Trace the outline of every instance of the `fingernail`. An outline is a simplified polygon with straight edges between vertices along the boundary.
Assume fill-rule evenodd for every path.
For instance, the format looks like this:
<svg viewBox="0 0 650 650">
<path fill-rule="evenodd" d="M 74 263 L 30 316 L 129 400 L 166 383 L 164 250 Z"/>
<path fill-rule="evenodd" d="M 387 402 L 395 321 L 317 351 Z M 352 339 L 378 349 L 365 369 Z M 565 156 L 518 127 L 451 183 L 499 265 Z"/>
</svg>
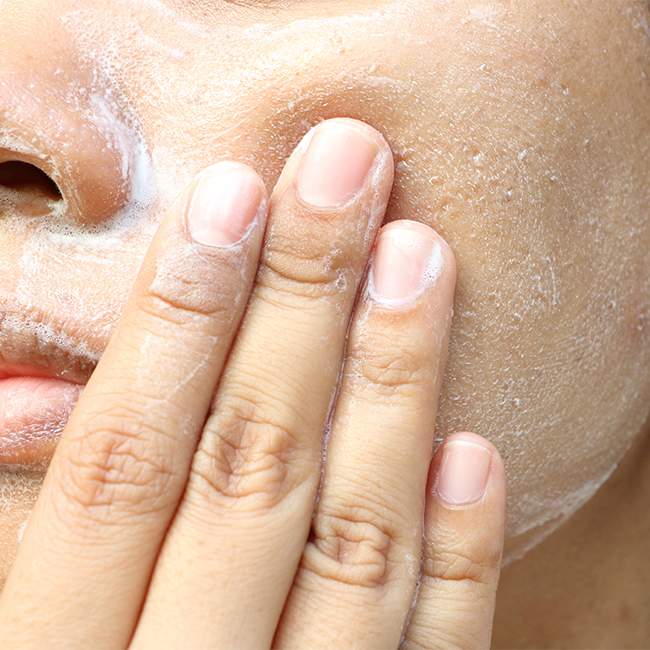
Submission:
<svg viewBox="0 0 650 650">
<path fill-rule="evenodd" d="M 350 125 L 338 123 L 325 125 L 316 130 L 305 153 L 297 183 L 297 191 L 304 202 L 319 207 L 335 207 L 345 204 L 358 194 L 379 151 L 378 146 L 368 135 Z"/>
<path fill-rule="evenodd" d="M 491 456 L 491 452 L 485 447 L 456 439 L 444 445 L 436 489 L 441 500 L 453 505 L 461 505 L 471 503 L 481 498 L 486 490 Z"/>
<path fill-rule="evenodd" d="M 385 227 L 380 233 L 375 250 L 371 270 L 369 288 L 372 299 L 387 306 L 399 306 L 409 303 L 423 293 L 424 289 L 439 277 L 444 263 L 441 246 L 422 229 L 429 229 L 421 224 L 414 224 L 410 227 Z"/>
<path fill-rule="evenodd" d="M 262 186 L 258 176 L 250 169 L 238 163 L 222 162 L 211 167 L 202 172 L 198 183 L 191 197 L 186 217 L 189 234 L 198 243 L 211 246 L 228 246 L 241 241 L 259 212 L 264 195 Z"/>
</svg>

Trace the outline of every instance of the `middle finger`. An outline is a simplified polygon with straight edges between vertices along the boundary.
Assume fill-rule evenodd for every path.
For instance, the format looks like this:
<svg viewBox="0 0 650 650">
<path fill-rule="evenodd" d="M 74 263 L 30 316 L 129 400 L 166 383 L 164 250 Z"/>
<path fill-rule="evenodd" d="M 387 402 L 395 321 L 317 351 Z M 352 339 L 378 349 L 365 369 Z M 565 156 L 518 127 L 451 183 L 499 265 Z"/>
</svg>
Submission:
<svg viewBox="0 0 650 650">
<path fill-rule="evenodd" d="M 219 645 L 223 647 L 269 647 L 309 532 L 314 501 L 320 478 L 321 438 L 342 358 L 348 325 L 360 279 L 385 211 L 392 181 L 392 158 L 387 144 L 376 131 L 356 121 L 339 119 L 326 122 L 315 129 L 292 156 L 276 187 L 260 270 L 249 308 L 223 378 L 195 460 L 186 495 L 167 537 L 135 640 L 135 646 L 150 645 L 156 648 Z"/>
</svg>

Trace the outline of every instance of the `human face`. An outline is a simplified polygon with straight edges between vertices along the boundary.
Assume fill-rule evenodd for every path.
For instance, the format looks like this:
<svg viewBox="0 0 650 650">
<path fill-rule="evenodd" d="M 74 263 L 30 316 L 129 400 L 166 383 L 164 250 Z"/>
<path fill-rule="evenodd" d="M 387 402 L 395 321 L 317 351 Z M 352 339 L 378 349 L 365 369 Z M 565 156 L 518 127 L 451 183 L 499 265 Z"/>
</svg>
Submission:
<svg viewBox="0 0 650 650">
<path fill-rule="evenodd" d="M 271 189 L 291 151 L 310 126 L 329 117 L 346 116 L 366 121 L 385 135 L 395 155 L 396 178 L 387 218 L 428 222 L 446 238 L 457 256 L 458 276 L 454 326 L 438 422 L 438 439 L 456 430 L 472 430 L 493 440 L 504 458 L 509 480 L 508 557 L 518 557 L 579 508 L 610 475 L 633 440 L 647 425 L 650 402 L 650 216 L 650 11 L 644 1 L 582 3 L 401 0 L 248 0 L 201 3 L 195 0 L 2 0 L 0 7 L 0 163 L 0 359 L 5 374 L 55 375 L 83 385 L 104 349 L 162 210 L 200 168 L 227 158 L 252 164 Z M 47 384 L 33 397 L 3 408 L 0 545 L 6 570 L 42 477 L 42 469 L 24 463 L 45 461 L 79 391 L 70 385 L 53 389 Z M 6 161 L 24 161 L 38 166 L 58 184 L 61 196 L 45 181 Z"/>
</svg>

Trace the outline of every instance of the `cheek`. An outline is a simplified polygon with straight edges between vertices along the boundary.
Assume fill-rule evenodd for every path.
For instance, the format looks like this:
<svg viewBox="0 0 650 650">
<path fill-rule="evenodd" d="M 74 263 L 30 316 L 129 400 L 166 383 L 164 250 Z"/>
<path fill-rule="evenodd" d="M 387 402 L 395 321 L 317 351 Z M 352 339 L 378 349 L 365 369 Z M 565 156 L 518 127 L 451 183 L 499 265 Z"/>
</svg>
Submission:
<svg viewBox="0 0 650 650">
<path fill-rule="evenodd" d="M 647 209 L 650 199 L 650 122 L 650 89 L 639 61 L 650 61 L 647 39 L 614 9 L 613 13 L 584 26 L 581 43 L 572 42 L 559 23 L 578 24 L 578 15 L 560 15 L 541 26 L 535 21 L 504 24 L 487 40 L 485 23 L 448 23 L 448 46 L 433 70 L 414 59 L 412 66 L 425 80 L 422 87 L 436 90 L 428 96 L 426 113 L 417 119 L 428 139 L 414 142 L 402 167 L 392 206 L 402 217 L 422 219 L 437 228 L 452 245 L 457 256 L 459 274 L 454 329 L 438 423 L 438 438 L 467 429 L 491 438 L 504 457 L 509 480 L 508 559 L 513 560 L 544 538 L 586 502 L 611 474 L 648 420 L 650 385 L 650 339 L 646 327 L 650 306 L 650 220 Z M 455 51 L 451 46 L 460 35 L 472 46 Z"/>
<path fill-rule="evenodd" d="M 475 232 L 475 237 L 457 239 L 459 277 L 453 334 L 438 423 L 439 438 L 457 430 L 471 430 L 491 438 L 504 458 L 509 481 L 508 546 L 507 560 L 515 559 L 544 538 L 585 503 L 611 474 L 648 420 L 650 388 L 650 336 L 646 325 L 650 310 L 650 222 L 646 213 L 648 164 L 629 172 L 629 162 L 605 154 L 608 147 L 621 152 L 634 150 L 634 140 L 624 129 L 606 139 L 597 155 L 599 174 L 588 158 L 575 168 L 563 148 L 545 160 L 551 170 L 564 170 L 564 177 L 555 189 L 545 187 L 548 175 L 527 173 L 527 187 L 543 191 L 544 202 L 529 201 L 525 191 L 516 205 L 489 200 L 486 211 L 472 213 L 473 220 L 459 217 L 465 232 Z M 566 135 L 550 132 L 553 139 L 567 144 Z M 618 200 L 605 199 L 612 192 Z"/>
<path fill-rule="evenodd" d="M 395 153 L 397 178 L 387 218 L 422 219 L 437 228 L 456 250 L 459 272 L 455 327 L 439 419 L 439 436 L 467 428 L 493 439 L 507 462 L 510 494 L 509 533 L 519 553 L 584 503 L 613 470 L 647 415 L 648 373 L 648 223 L 642 215 L 650 201 L 647 166 L 637 134 L 650 132 L 638 117 L 650 103 L 647 93 L 625 104 L 637 82 L 620 75 L 602 55 L 591 63 L 604 79 L 597 81 L 574 61 L 574 44 L 562 39 L 562 15 L 550 16 L 544 28 L 525 16 L 507 23 L 500 12 L 456 4 L 454 11 L 432 10 L 425 37 L 410 11 L 369 13 L 354 20 L 334 15 L 317 21 L 291 20 L 265 28 L 263 22 L 242 25 L 229 17 L 210 30 L 161 8 L 143 10 L 139 3 L 117 3 L 131 18 L 87 2 L 83 11 L 62 12 L 51 21 L 64 21 L 70 39 L 62 55 L 73 74 L 64 83 L 72 102 L 56 98 L 56 109 L 94 139 L 75 140 L 69 177 L 89 206 L 95 196 L 114 196 L 113 210 L 129 209 L 92 238 L 32 223 L 28 242 L 18 230 L 2 236 L 15 256 L 15 283 L 26 304 L 50 299 L 84 317 L 96 355 L 103 349 L 160 213 L 199 169 L 225 158 L 252 164 L 272 188 L 289 153 L 309 127 L 330 116 L 362 118 L 385 133 Z M 97 107 L 86 104 L 91 89 L 113 117 L 97 125 Z M 88 170 L 93 170 L 109 184 L 101 193 Z M 63 278 L 54 290 L 42 279 Z M 601 52 L 597 39 L 586 50 Z M 397 51 L 393 33 L 403 36 Z M 101 163 L 106 152 L 118 157 Z"/>
<path fill-rule="evenodd" d="M 646 329 L 633 324 L 646 321 L 648 313 L 648 281 L 640 288 L 632 273 L 622 273 L 618 267 L 609 267 L 596 276 L 588 271 L 580 278 L 556 273 L 556 288 L 545 309 L 539 310 L 534 318 L 527 318 L 520 306 L 508 310 L 506 302 L 521 303 L 520 286 L 503 285 L 498 288 L 500 307 L 490 306 L 489 283 L 480 286 L 481 278 L 472 283 L 471 296 L 461 288 L 455 308 L 455 323 L 438 420 L 438 438 L 459 430 L 473 430 L 492 439 L 505 459 L 509 484 L 508 534 L 511 560 L 547 535 L 590 498 L 616 467 L 631 444 L 648 420 L 650 387 L 650 338 Z M 535 282 L 522 281 L 531 302 L 535 299 Z M 611 282 L 603 292 L 593 291 L 593 282 Z M 640 317 L 639 293 L 646 296 Z"/>
</svg>

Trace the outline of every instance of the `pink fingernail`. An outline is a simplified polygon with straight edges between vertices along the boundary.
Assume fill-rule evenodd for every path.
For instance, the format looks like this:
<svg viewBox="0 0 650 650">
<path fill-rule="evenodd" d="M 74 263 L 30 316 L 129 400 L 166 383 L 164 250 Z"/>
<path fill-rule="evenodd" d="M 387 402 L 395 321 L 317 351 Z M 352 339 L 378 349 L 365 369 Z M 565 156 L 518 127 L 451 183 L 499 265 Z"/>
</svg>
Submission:
<svg viewBox="0 0 650 650">
<path fill-rule="evenodd" d="M 383 305 L 395 307 L 409 303 L 423 293 L 424 289 L 435 281 L 441 273 L 444 261 L 440 244 L 427 234 L 424 229 L 430 230 L 421 224 L 414 224 L 409 227 L 385 227 L 380 234 L 374 254 L 370 278 L 370 293 L 372 298 Z"/>
<path fill-rule="evenodd" d="M 264 197 L 263 186 L 258 176 L 249 168 L 241 164 L 230 162 L 221 162 L 203 171 L 190 201 L 186 217 L 189 234 L 198 243 L 211 246 L 228 246 L 241 241 L 258 214 Z"/>
<path fill-rule="evenodd" d="M 350 125 L 340 123 L 323 125 L 316 130 L 305 153 L 297 183 L 298 194 L 305 202 L 318 207 L 336 207 L 346 203 L 356 196 L 363 186 L 369 171 L 379 150 L 376 142 L 360 130 Z"/>
<path fill-rule="evenodd" d="M 491 456 L 490 450 L 485 447 L 461 440 L 448 441 L 444 446 L 437 480 L 436 489 L 441 500 L 453 505 L 461 505 L 471 503 L 481 498 L 486 490 Z"/>
</svg>

